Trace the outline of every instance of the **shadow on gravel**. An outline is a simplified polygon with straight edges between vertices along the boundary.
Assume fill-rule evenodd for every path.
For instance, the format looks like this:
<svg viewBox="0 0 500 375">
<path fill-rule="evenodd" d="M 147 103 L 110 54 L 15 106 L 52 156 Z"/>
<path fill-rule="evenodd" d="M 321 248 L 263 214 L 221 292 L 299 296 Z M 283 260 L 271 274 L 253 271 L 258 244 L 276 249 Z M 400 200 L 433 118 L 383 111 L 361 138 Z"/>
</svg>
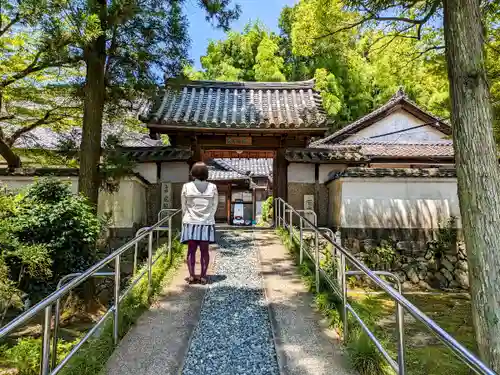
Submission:
<svg viewBox="0 0 500 375">
<path fill-rule="evenodd" d="M 225 275 L 208 275 L 208 284 L 214 284 L 225 280 L 228 277 Z"/>
</svg>

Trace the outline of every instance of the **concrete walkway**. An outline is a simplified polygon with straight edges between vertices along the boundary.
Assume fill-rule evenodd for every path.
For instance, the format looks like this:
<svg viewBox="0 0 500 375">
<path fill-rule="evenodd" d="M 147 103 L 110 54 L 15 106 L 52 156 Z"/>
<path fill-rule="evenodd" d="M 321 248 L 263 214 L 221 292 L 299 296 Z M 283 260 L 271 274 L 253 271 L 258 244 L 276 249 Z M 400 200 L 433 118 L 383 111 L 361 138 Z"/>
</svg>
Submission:
<svg viewBox="0 0 500 375">
<path fill-rule="evenodd" d="M 150 309 L 140 317 L 137 323 L 125 336 L 107 363 L 105 374 L 110 375 L 154 375 L 177 374 L 181 369 L 184 357 L 187 351 L 191 335 L 198 321 L 201 306 L 207 286 L 195 285 L 188 285 L 186 281 L 188 275 L 187 266 L 182 266 Z M 198 275 L 200 269 L 198 252 L 196 271 Z M 213 266 L 214 251 L 211 251 L 211 266 Z"/>
<path fill-rule="evenodd" d="M 255 234 L 255 240 L 260 249 L 261 265 L 261 270 L 264 280 L 267 297 L 271 312 L 271 318 L 275 333 L 277 353 L 282 375 L 350 375 L 356 373 L 347 366 L 347 359 L 341 347 L 338 336 L 322 319 L 321 314 L 314 310 L 312 296 L 306 289 L 292 258 L 275 234 L 271 232 L 260 232 Z"/>
<path fill-rule="evenodd" d="M 322 323 L 320 314 L 314 311 L 312 296 L 307 291 L 289 254 L 272 231 L 250 231 L 225 237 L 220 249 L 216 245 L 212 251 L 209 273 L 214 280 L 220 278 L 212 286 L 186 285 L 187 267 L 182 267 L 152 308 L 144 314 L 121 342 L 107 364 L 105 375 L 161 375 L 186 373 L 195 374 L 199 364 L 186 367 L 188 354 L 193 352 L 197 336 L 210 327 L 231 320 L 217 319 L 204 323 L 200 316 L 206 316 L 214 308 L 209 302 L 223 293 L 230 293 L 220 301 L 228 300 L 231 306 L 225 306 L 224 311 L 232 315 L 231 321 L 238 326 L 239 315 L 248 314 L 250 309 L 261 315 L 262 323 L 258 325 L 259 330 L 268 323 L 275 338 L 270 340 L 271 350 L 274 342 L 280 375 L 350 375 L 355 373 L 348 369 L 337 336 Z M 271 367 L 255 366 L 259 371 L 247 372 L 235 365 L 234 353 L 226 357 L 231 360 L 234 375 L 253 373 L 272 374 Z M 244 292 L 252 296 L 247 302 L 232 300 Z M 213 346 L 216 335 L 211 333 L 212 338 L 203 338 L 204 345 Z M 251 347 L 260 352 L 263 343 L 254 342 Z M 259 313 L 259 294 L 263 296 L 262 303 L 264 314 Z M 209 288 L 214 288 L 211 293 L 212 298 L 207 301 L 206 292 Z M 202 353 L 196 357 L 201 363 L 205 362 Z M 261 275 L 260 281 L 250 274 Z M 214 362 L 213 369 L 220 365 Z M 253 297 L 254 304 L 248 304 Z M 234 349 L 235 345 L 225 345 Z M 215 259 L 216 269 L 212 268 Z M 225 315 L 218 311 L 217 316 Z M 201 309 L 207 309 L 204 315 Z M 248 358 L 244 354 L 241 359 Z M 228 289 L 227 283 L 232 283 Z"/>
</svg>

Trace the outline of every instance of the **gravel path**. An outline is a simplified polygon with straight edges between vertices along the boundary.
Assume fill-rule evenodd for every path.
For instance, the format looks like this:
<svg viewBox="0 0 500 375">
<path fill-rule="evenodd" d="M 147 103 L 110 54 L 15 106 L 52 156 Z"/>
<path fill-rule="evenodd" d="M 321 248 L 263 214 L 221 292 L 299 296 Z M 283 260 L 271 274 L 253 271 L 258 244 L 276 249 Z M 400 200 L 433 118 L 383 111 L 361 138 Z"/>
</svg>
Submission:
<svg viewBox="0 0 500 375">
<path fill-rule="evenodd" d="M 279 373 L 269 317 L 263 291 L 263 281 L 259 273 L 258 249 L 254 242 L 253 232 L 222 232 L 219 241 L 220 249 L 215 259 L 213 280 L 205 296 L 198 325 L 193 334 L 181 375 L 215 374 L 220 375 L 278 375 Z"/>
</svg>

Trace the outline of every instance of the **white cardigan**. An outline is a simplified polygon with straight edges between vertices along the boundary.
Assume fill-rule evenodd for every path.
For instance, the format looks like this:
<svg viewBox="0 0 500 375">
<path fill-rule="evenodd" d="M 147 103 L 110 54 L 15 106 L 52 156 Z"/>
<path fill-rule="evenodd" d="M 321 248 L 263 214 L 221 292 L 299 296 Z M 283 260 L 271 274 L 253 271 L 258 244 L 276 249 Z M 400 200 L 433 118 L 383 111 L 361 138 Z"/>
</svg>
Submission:
<svg viewBox="0 0 500 375">
<path fill-rule="evenodd" d="M 215 225 L 215 214 L 217 210 L 218 202 L 218 192 L 215 184 L 196 180 L 196 181 L 187 183 L 183 185 L 181 196 L 181 200 L 183 216 L 183 224 L 208 225 Z"/>
</svg>

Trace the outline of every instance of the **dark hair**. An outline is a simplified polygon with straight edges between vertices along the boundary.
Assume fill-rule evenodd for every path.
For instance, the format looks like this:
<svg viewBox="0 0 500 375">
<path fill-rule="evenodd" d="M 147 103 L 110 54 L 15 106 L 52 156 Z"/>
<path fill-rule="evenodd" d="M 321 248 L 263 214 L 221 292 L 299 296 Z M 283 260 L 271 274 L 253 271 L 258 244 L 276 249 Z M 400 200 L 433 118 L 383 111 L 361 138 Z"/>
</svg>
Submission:
<svg viewBox="0 0 500 375">
<path fill-rule="evenodd" d="M 195 179 L 197 179 L 201 181 L 204 181 L 208 179 L 209 174 L 207 165 L 203 162 L 197 162 L 192 166 L 191 171 L 191 176 Z"/>
</svg>

